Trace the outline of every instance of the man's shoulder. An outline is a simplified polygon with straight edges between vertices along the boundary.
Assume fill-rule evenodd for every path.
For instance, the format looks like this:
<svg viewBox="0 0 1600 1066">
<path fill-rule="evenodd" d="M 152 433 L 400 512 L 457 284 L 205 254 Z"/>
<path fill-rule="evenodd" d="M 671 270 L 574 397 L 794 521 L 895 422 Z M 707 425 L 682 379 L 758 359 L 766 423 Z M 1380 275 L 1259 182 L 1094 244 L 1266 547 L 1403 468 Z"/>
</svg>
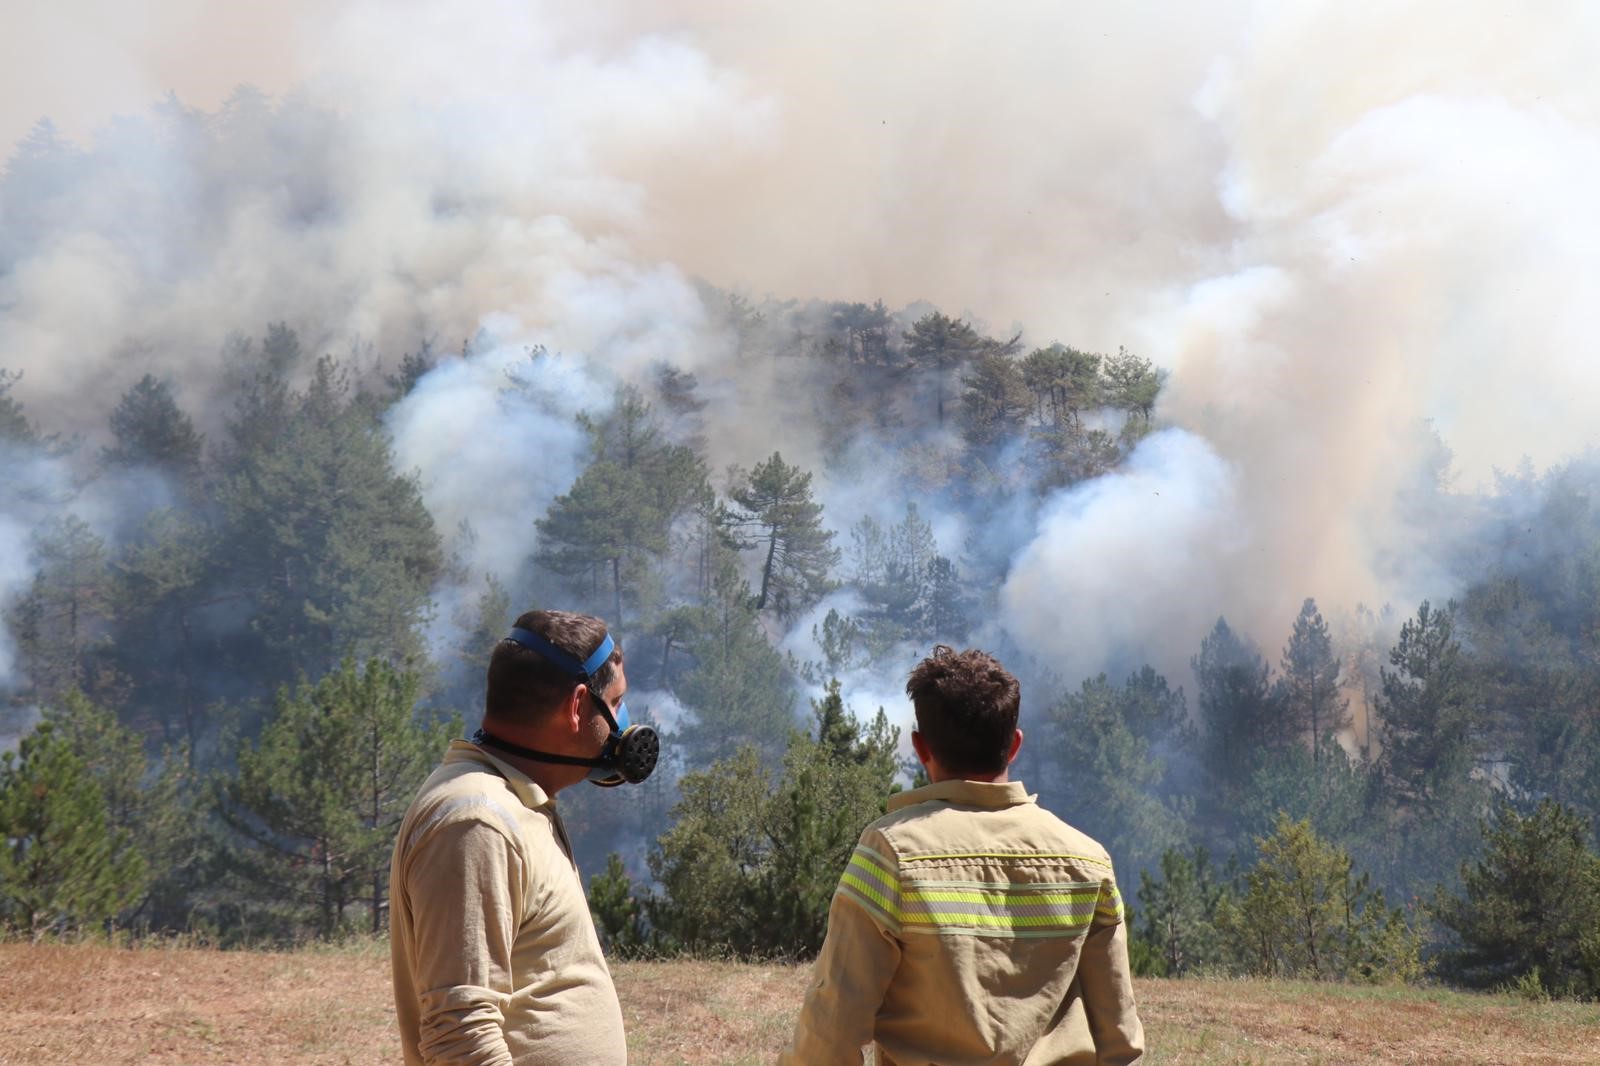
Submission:
<svg viewBox="0 0 1600 1066">
<path fill-rule="evenodd" d="M 1030 802 L 996 810 L 962 808 L 932 799 L 898 808 L 874 820 L 862 831 L 862 845 L 891 854 L 936 850 L 947 841 L 958 842 L 963 850 L 978 847 L 985 840 L 997 848 L 1089 862 L 1110 872 L 1112 861 L 1108 851 L 1095 839 L 1071 825 L 1043 806 Z"/>
<path fill-rule="evenodd" d="M 1033 808 L 1033 816 L 1046 830 L 1055 834 L 1061 841 L 1063 848 L 1103 864 L 1109 868 L 1111 864 L 1110 854 L 1099 841 L 1070 824 L 1045 807 L 1035 804 Z"/>
<path fill-rule="evenodd" d="M 402 843 L 413 844 L 423 837 L 448 827 L 464 825 L 483 828 L 501 834 L 516 843 L 521 843 L 530 822 L 527 810 L 519 801 L 507 781 L 488 767 L 465 761 L 443 763 L 433 771 L 420 788 L 407 811 L 401 833 Z"/>
</svg>

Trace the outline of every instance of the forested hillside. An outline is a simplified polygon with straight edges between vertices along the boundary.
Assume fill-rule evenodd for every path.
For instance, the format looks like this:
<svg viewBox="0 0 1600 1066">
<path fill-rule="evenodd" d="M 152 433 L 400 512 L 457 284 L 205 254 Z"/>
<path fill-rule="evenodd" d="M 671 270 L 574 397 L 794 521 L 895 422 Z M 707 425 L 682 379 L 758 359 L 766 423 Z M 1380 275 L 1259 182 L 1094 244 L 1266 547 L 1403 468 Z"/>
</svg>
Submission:
<svg viewBox="0 0 1600 1066">
<path fill-rule="evenodd" d="M 663 767 L 642 787 L 562 794 L 596 914 L 613 952 L 805 957 L 820 944 L 827 901 L 859 828 L 913 780 L 905 674 L 937 643 L 990 648 L 1022 678 L 1025 743 L 1015 772 L 1055 811 L 1108 845 L 1129 899 L 1140 971 L 1408 981 L 1425 973 L 1527 993 L 1600 996 L 1600 480 L 1576 328 L 1590 246 L 1501 221 L 1504 205 L 1554 203 L 1564 184 L 1455 186 L 1426 166 L 1480 145 L 1472 136 L 1419 162 L 1378 102 L 1286 166 L 1249 133 L 1272 98 L 1194 53 L 1152 112 L 1173 137 L 1095 132 L 1123 155 L 1049 154 L 1059 115 L 1018 132 L 963 117 L 968 141 L 909 135 L 871 194 L 855 138 L 821 146 L 801 134 L 813 75 L 798 98 L 691 37 L 601 27 L 591 50 L 501 29 L 452 12 L 450 42 L 396 15 L 425 64 L 371 63 L 369 12 L 328 27 L 352 69 L 279 97 L 243 85 L 209 110 L 169 97 L 80 138 L 43 119 L 10 151 L 0 183 L 0 802 L 0 926 L 26 938 L 115 929 L 260 945 L 384 930 L 389 846 L 406 802 L 448 739 L 476 726 L 488 651 L 522 610 L 561 607 L 605 616 L 626 650 L 630 707 L 664 734 Z M 1551 123 L 1416 93 L 1416 130 L 1505 124 L 1542 147 Z M 810 265 L 793 292 L 752 291 L 789 255 Z M 671 257 L 679 246 L 722 269 L 709 280 Z M 800 236 L 838 241 L 831 274 Z M 848 108 L 876 140 L 906 135 Z M 752 157 L 788 199 L 764 201 Z M 1150 144 L 1205 173 L 1194 182 Z"/>
</svg>

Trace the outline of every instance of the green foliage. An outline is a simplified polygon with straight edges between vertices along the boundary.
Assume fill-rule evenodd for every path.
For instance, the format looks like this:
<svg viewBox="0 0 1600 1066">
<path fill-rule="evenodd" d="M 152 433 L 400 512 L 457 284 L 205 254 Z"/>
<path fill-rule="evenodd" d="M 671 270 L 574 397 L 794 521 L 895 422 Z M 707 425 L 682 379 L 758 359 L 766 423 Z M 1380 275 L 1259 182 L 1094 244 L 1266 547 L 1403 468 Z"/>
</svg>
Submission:
<svg viewBox="0 0 1600 1066">
<path fill-rule="evenodd" d="M 33 700 L 46 704 L 73 690 L 97 691 L 106 681 L 95 668 L 95 657 L 104 647 L 112 606 L 113 589 L 104 541 L 74 514 L 68 514 L 35 530 L 32 546 L 35 577 L 26 594 L 10 607 L 10 624 L 28 679 Z"/>
<path fill-rule="evenodd" d="M 959 422 L 962 435 L 969 448 L 992 451 L 1021 433 L 1033 401 L 1021 367 L 1008 355 L 997 352 L 988 352 L 977 356 L 964 380 Z"/>
<path fill-rule="evenodd" d="M 215 641 L 200 617 L 211 600 L 211 563 L 216 547 L 215 530 L 202 519 L 176 509 L 153 512 L 112 562 L 117 638 L 112 649 L 119 672 L 129 680 L 128 713 L 143 720 L 158 722 L 168 743 L 183 742 L 192 759 L 206 733 L 204 698 L 199 679 Z"/>
<path fill-rule="evenodd" d="M 1294 623 L 1290 639 L 1283 652 L 1279 685 L 1284 712 L 1289 721 L 1302 728 L 1314 762 L 1320 762 L 1324 748 L 1337 746 L 1333 736 L 1349 725 L 1348 701 L 1341 696 L 1339 687 L 1341 664 L 1334 652 L 1330 632 L 1313 599 L 1307 597 Z"/>
<path fill-rule="evenodd" d="M 676 686 L 676 696 L 694 712 L 695 720 L 682 728 L 679 740 L 695 766 L 726 758 L 741 744 L 753 744 L 775 754 L 792 724 L 793 692 L 788 662 L 767 642 L 746 585 L 726 559 L 716 579 L 712 599 L 694 612 L 693 625 L 685 625 L 687 654 L 693 663 Z"/>
<path fill-rule="evenodd" d="M 177 405 L 168 382 L 146 373 L 123 397 L 110 416 L 110 424 L 116 443 L 102 452 L 103 462 L 115 466 L 150 466 L 190 483 L 199 476 L 204 441 L 188 416 Z"/>
<path fill-rule="evenodd" d="M 1248 974 L 1331 980 L 1406 981 L 1420 975 L 1420 936 L 1409 927 L 1401 910 L 1387 908 L 1382 892 L 1369 890 L 1367 874 L 1356 875 L 1348 852 L 1319 838 L 1308 821 L 1295 821 L 1281 814 L 1273 835 L 1258 840 L 1260 860 L 1245 873 L 1243 894 L 1220 900 L 1215 921 L 1229 944 L 1237 964 Z"/>
<path fill-rule="evenodd" d="M 746 474 L 736 469 L 731 474 L 732 525 L 740 549 L 758 549 L 762 557 L 760 585 L 755 601 L 757 611 L 771 606 L 785 618 L 812 605 L 834 586 L 829 571 L 839 563 L 840 551 L 833 546 L 834 533 L 822 526 L 822 506 L 811 498 L 811 474 L 784 463 L 778 452 Z"/>
<path fill-rule="evenodd" d="M 45 719 L 81 762 L 102 793 L 108 828 L 119 841 L 115 861 L 125 862 L 124 852 L 136 855 L 148 874 L 124 887 L 134 892 L 115 918 L 121 926 L 183 928 L 190 911 L 190 891 L 207 873 L 208 843 L 201 827 L 186 752 L 167 749 L 158 763 L 152 764 L 138 735 L 118 722 L 116 716 L 72 690 L 46 711 Z"/>
<path fill-rule="evenodd" d="M 38 444 L 39 436 L 29 419 L 21 402 L 11 395 L 12 388 L 22 376 L 20 372 L 12 372 L 0 367 L 0 442 L 25 445 Z"/>
<path fill-rule="evenodd" d="M 1197 704 L 1203 731 L 1203 758 L 1210 780 L 1209 792 L 1230 817 L 1266 751 L 1286 744 L 1278 693 L 1271 681 L 1269 667 L 1254 646 L 1234 632 L 1220 616 L 1212 630 L 1202 641 L 1200 653 L 1190 661 L 1198 684 Z"/>
<path fill-rule="evenodd" d="M 1034 755 L 1064 767 L 1040 787 L 1048 805 L 1105 845 L 1123 869 L 1142 869 L 1164 851 L 1182 843 L 1191 805 L 1168 774 L 1168 761 L 1159 750 L 1185 748 L 1193 743 L 1182 690 L 1171 690 L 1163 678 L 1147 666 L 1115 688 L 1103 674 L 1084 682 L 1078 692 L 1070 693 L 1048 711 L 1049 728 L 1043 747 Z"/>
<path fill-rule="evenodd" d="M 1330 741 L 1318 761 L 1309 749 L 1296 745 L 1279 752 L 1264 752 L 1238 796 L 1235 815 L 1243 831 L 1252 835 L 1270 832 L 1280 811 L 1296 819 L 1307 819 L 1319 834 L 1339 841 L 1350 841 L 1364 832 L 1372 777 L 1364 766 L 1354 763 L 1337 743 Z"/>
<path fill-rule="evenodd" d="M 279 691 L 272 716 L 256 743 L 241 746 L 237 775 L 217 782 L 221 815 L 243 843 L 232 855 L 236 889 L 261 907 L 250 919 L 262 934 L 293 938 L 305 931 L 325 940 L 348 928 L 346 910 L 364 903 L 371 931 L 382 931 L 387 898 L 387 878 L 393 835 L 415 791 L 434 766 L 449 737 L 460 732 L 460 722 L 429 724 L 416 718 L 420 678 L 375 659 L 360 667 L 348 658 L 319 682 Z"/>
<path fill-rule="evenodd" d="M 644 910 L 621 858 L 617 851 L 608 854 L 605 872 L 591 877 L 588 895 L 589 906 L 603 947 L 608 954 L 617 958 L 631 958 L 646 954 L 652 947 L 645 919 Z"/>
<path fill-rule="evenodd" d="M 725 952 L 754 957 L 807 956 L 821 948 L 831 895 L 863 826 L 881 814 L 893 786 L 898 731 L 890 727 L 882 711 L 864 728 L 848 714 L 836 682 L 813 708 L 817 736 L 793 733 L 776 781 L 749 746 L 703 772 L 686 775 L 680 783 L 682 799 L 674 810 L 675 824 L 660 838 L 650 857 L 651 869 L 662 891 L 647 904 L 651 923 L 669 945 L 692 953 Z"/>
<path fill-rule="evenodd" d="M 705 464 L 687 447 L 666 442 L 651 408 L 634 387 L 619 388 L 612 412 L 604 419 L 581 418 L 593 437 L 595 458 L 567 493 L 557 498 L 544 518 L 538 520 L 540 564 L 571 578 L 587 577 L 592 587 L 604 580 L 612 587 L 609 615 L 612 626 L 624 626 L 624 589 L 638 590 L 644 569 L 664 556 L 670 548 L 673 523 L 694 509 L 708 488 Z"/>
<path fill-rule="evenodd" d="M 1454 636 L 1455 603 L 1436 611 L 1424 600 L 1415 618 L 1406 622 L 1389 659 L 1395 670 L 1381 672 L 1382 693 L 1375 709 L 1382 727 L 1383 749 L 1379 765 L 1390 795 L 1403 804 L 1437 812 L 1457 784 L 1466 780 L 1474 758 L 1471 711 L 1468 702 L 1467 680 L 1460 647 Z"/>
<path fill-rule="evenodd" d="M 1023 361 L 1020 368 L 1024 386 L 1033 394 L 1038 424 L 1048 427 L 1079 426 L 1081 412 L 1099 405 L 1102 390 L 1098 374 L 1102 357 L 1058 344 L 1032 351 Z"/>
<path fill-rule="evenodd" d="M 1175 977 L 1208 972 L 1221 966 L 1226 960 L 1221 936 L 1216 925 L 1217 910 L 1227 891 L 1227 885 L 1214 877 L 1208 854 L 1202 846 L 1191 852 L 1169 847 L 1160 857 L 1160 877 L 1152 878 L 1148 871 L 1140 871 L 1138 930 L 1140 940 L 1152 951 L 1150 974 Z"/>
<path fill-rule="evenodd" d="M 108 813 L 105 794 L 93 772 L 74 751 L 70 739 L 57 733 L 53 724 L 45 721 L 21 742 L 18 752 L 0 756 L 0 924 L 30 936 L 100 927 L 134 903 L 146 889 L 147 867 L 126 830 L 114 827 Z"/>
<path fill-rule="evenodd" d="M 852 624 L 851 641 L 860 641 L 865 659 L 876 659 L 900 641 L 961 637 L 969 626 L 970 603 L 961 587 L 959 571 L 952 561 L 938 553 L 930 522 L 923 518 L 914 501 L 907 504 L 904 520 L 886 529 L 868 515 L 850 529 L 852 577 L 865 606 Z"/>
<path fill-rule="evenodd" d="M 351 394 L 345 373 L 331 358 L 319 359 L 305 393 L 289 393 L 277 378 L 259 378 L 260 388 L 234 426 L 228 475 L 219 494 L 224 516 L 225 549 L 218 561 L 252 606 L 253 659 L 269 652 L 264 680 L 275 683 L 301 673 L 320 674 L 345 654 L 420 657 L 419 627 L 429 609 L 431 584 L 443 565 L 439 539 L 414 478 L 396 474 L 384 430 L 372 417 L 367 402 Z M 263 352 L 271 365 L 294 358 L 293 333 L 269 338 Z"/>
<path fill-rule="evenodd" d="M 1165 372 L 1156 369 L 1149 360 L 1119 348 L 1117 355 L 1105 359 L 1102 368 L 1102 396 L 1112 406 L 1126 411 L 1148 424 L 1161 388 L 1165 381 Z"/>
<path fill-rule="evenodd" d="M 1473 987 L 1493 988 L 1505 985 L 1591 999 L 1600 997 L 1600 856 L 1588 846 L 1591 828 L 1588 820 L 1569 808 L 1545 799 L 1526 815 L 1503 803 L 1482 827 L 1485 849 L 1482 858 L 1462 868 L 1462 892 L 1456 897 L 1437 890 L 1432 911 L 1453 939 L 1439 957 L 1436 968 L 1448 980 Z"/>
</svg>

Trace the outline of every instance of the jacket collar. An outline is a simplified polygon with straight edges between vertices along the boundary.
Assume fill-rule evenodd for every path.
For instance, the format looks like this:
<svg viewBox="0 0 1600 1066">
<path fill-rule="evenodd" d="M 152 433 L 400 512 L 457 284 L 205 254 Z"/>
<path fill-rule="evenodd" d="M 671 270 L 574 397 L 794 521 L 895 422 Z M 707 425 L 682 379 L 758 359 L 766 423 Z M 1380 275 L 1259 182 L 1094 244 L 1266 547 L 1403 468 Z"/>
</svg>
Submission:
<svg viewBox="0 0 1600 1066">
<path fill-rule="evenodd" d="M 475 762 L 492 770 L 504 777 L 513 792 L 524 806 L 532 810 L 547 806 L 554 806 L 554 798 L 547 795 L 541 787 L 525 774 L 504 760 L 465 740 L 452 740 L 443 761 L 447 764 L 459 762 Z"/>
<path fill-rule="evenodd" d="M 939 802 L 995 809 L 1036 802 L 1037 796 L 1029 794 L 1020 780 L 1000 783 L 950 779 L 890 796 L 887 805 L 889 811 L 925 802 Z"/>
</svg>

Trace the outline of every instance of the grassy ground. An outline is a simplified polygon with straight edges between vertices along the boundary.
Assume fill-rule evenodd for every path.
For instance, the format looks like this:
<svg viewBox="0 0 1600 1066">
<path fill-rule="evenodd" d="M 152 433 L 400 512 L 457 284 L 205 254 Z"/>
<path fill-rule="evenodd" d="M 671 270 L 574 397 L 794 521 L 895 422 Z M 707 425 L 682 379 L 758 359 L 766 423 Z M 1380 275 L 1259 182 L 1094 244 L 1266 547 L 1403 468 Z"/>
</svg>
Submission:
<svg viewBox="0 0 1600 1066">
<path fill-rule="evenodd" d="M 399 1062 L 384 945 L 291 953 L 218 952 L 200 949 L 0 944 L 0 1064 L 97 1063 L 369 1064 Z M 1536 1004 L 1508 997 L 1461 994 L 1431 989 L 1386 989 L 1241 981 L 1140 981 L 1137 987 L 1154 1064 L 1291 1063 L 1600 1064 L 1600 1004 Z M 614 970 L 629 1032 L 630 1060 L 640 1066 L 771 1062 L 786 1040 L 808 978 L 806 968 L 708 962 L 622 963 Z"/>
</svg>

